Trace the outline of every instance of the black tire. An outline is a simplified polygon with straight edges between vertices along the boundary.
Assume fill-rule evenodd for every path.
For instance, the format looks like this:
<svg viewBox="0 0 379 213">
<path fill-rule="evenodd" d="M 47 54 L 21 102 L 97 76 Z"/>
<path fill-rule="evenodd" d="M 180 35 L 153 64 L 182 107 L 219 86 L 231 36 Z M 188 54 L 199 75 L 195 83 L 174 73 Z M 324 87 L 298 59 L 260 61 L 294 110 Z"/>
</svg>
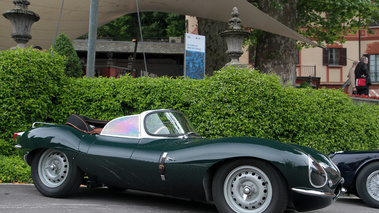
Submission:
<svg viewBox="0 0 379 213">
<path fill-rule="evenodd" d="M 243 160 L 234 161 L 222 166 L 216 173 L 212 185 L 212 191 L 215 204 L 219 212 L 224 213 L 232 213 L 236 212 L 241 213 L 277 213 L 284 212 L 288 203 L 288 190 L 282 176 L 273 166 L 266 162 L 258 160 L 246 159 L 241 159 Z"/>
<path fill-rule="evenodd" d="M 82 171 L 76 166 L 72 159 L 68 158 L 63 152 L 52 149 L 48 149 L 46 150 L 42 150 L 35 154 L 32 160 L 31 169 L 31 173 L 34 184 L 38 191 L 45 196 L 52 197 L 66 197 L 70 195 L 79 187 L 82 182 L 84 175 Z"/>
<path fill-rule="evenodd" d="M 379 208 L 379 162 L 375 162 L 365 166 L 359 173 L 356 180 L 356 186 L 357 192 L 359 196 L 368 206 L 376 208 Z"/>
</svg>

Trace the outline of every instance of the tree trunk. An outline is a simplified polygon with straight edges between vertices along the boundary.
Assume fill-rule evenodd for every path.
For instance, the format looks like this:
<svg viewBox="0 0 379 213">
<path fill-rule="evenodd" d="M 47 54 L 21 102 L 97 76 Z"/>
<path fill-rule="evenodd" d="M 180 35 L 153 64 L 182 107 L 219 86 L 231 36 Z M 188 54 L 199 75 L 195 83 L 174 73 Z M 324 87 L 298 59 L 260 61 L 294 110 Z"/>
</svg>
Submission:
<svg viewBox="0 0 379 213">
<path fill-rule="evenodd" d="M 265 32 L 259 34 L 257 41 L 257 45 L 256 52 L 255 67 L 263 73 L 273 73 L 282 78 L 282 84 L 285 85 L 290 84 L 295 87 L 296 81 L 296 41 L 292 39 L 277 35 Z M 296 30 L 296 6 L 297 0 L 289 0 L 288 3 L 282 3 L 288 1 L 284 0 L 278 0 L 283 4 L 283 9 L 276 9 L 271 6 L 272 0 L 258 0 L 258 8 L 270 16 L 274 18 L 291 29 Z"/>
<path fill-rule="evenodd" d="M 206 36 L 206 69 L 205 74 L 212 77 L 214 71 L 219 70 L 226 65 L 230 60 L 226 53 L 227 47 L 225 40 L 218 34 L 228 29 L 228 24 L 225 22 L 220 22 L 201 18 L 197 18 L 198 20 L 198 29 L 199 35 L 203 35 Z"/>
</svg>

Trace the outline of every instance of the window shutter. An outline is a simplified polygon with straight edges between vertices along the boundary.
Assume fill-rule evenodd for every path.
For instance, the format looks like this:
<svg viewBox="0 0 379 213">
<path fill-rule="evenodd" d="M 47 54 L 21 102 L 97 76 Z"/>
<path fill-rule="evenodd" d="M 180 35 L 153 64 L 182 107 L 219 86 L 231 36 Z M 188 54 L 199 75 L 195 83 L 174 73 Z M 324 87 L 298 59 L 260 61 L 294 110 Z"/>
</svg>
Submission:
<svg viewBox="0 0 379 213">
<path fill-rule="evenodd" d="M 296 65 L 299 65 L 300 61 L 300 52 L 297 48 L 296 51 L 296 63 L 295 61 Z"/>
<path fill-rule="evenodd" d="M 346 58 L 347 54 L 346 56 L 347 52 L 347 49 L 345 48 L 341 48 L 340 51 L 340 65 L 345 66 L 347 65 L 347 56 Z"/>
<path fill-rule="evenodd" d="M 329 50 L 327 48 L 323 48 L 323 65 L 326 66 L 329 64 L 328 57 Z"/>
</svg>

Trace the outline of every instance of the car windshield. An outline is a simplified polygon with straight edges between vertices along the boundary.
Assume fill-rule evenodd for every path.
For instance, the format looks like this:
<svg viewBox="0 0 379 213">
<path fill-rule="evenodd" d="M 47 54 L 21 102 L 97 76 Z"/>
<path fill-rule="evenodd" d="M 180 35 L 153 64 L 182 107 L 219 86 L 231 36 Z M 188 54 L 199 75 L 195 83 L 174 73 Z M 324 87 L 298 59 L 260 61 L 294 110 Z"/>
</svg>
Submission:
<svg viewBox="0 0 379 213">
<path fill-rule="evenodd" d="M 177 112 L 166 111 L 164 112 L 155 112 L 150 114 L 146 116 L 145 120 L 145 124 L 146 132 L 151 135 L 174 136 L 183 135 L 196 134 L 194 129 L 184 114 Z"/>
</svg>

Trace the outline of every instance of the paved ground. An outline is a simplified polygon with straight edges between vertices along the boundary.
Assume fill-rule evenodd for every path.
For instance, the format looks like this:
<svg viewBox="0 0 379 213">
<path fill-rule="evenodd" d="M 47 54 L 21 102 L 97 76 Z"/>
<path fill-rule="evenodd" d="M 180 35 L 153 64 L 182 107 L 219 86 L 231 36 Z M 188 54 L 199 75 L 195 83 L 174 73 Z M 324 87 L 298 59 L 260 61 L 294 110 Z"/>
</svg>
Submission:
<svg viewBox="0 0 379 213">
<path fill-rule="evenodd" d="M 107 213 L 125 212 L 140 213 L 147 213 L 151 212 L 156 213 L 216 213 L 217 209 L 212 205 L 204 203 L 187 201 L 153 194 L 134 191 L 127 191 L 119 193 L 113 192 L 105 188 L 89 189 L 85 187 L 81 187 L 75 194 L 68 198 L 60 199 L 44 197 L 35 189 L 34 185 L 0 184 L 0 213 L 40 213 L 63 212 L 98 213 L 106 212 Z M 342 196 L 335 204 L 323 209 L 309 212 L 307 213 L 378 213 L 378 209 L 368 208 L 359 198 Z"/>
</svg>

